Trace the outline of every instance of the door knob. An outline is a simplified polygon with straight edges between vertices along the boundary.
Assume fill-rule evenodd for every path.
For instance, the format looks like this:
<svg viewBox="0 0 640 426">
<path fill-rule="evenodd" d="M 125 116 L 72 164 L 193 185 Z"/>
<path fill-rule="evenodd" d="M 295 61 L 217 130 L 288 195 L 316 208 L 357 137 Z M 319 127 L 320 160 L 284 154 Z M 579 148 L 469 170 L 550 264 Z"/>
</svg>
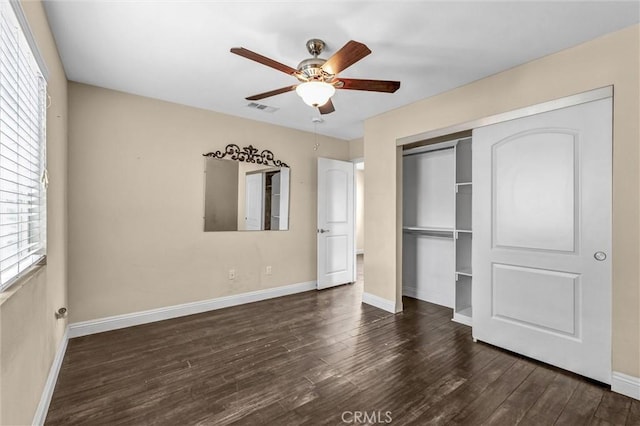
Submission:
<svg viewBox="0 0 640 426">
<path fill-rule="evenodd" d="M 318 233 L 327 233 L 331 231 L 327 229 L 318 229 Z"/>
<path fill-rule="evenodd" d="M 604 261 L 607 257 L 606 253 L 605 253 L 601 251 L 597 251 L 599 252 L 594 253 L 594 258 L 598 261 Z"/>
</svg>

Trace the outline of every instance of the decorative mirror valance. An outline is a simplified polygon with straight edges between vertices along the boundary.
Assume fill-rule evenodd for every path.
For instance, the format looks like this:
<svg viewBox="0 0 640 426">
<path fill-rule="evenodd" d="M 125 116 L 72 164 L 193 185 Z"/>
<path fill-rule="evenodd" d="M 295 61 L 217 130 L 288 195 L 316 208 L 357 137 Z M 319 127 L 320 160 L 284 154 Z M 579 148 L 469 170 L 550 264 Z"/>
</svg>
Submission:
<svg viewBox="0 0 640 426">
<path fill-rule="evenodd" d="M 221 151 L 210 152 L 202 155 L 208 157 L 222 159 L 228 156 L 230 160 L 266 165 L 277 167 L 288 167 L 288 165 L 280 160 L 276 160 L 272 151 L 268 150 L 263 150 L 258 154 L 259 150 L 251 145 L 241 148 L 235 144 L 228 144 L 223 152 Z"/>
<path fill-rule="evenodd" d="M 250 145 L 241 149 L 237 144 L 228 144 L 224 151 L 216 151 L 205 154 L 205 174 L 204 231 L 240 231 L 259 230 L 263 231 L 288 230 L 289 220 L 289 180 L 290 170 L 287 164 L 276 159 L 271 150 L 260 150 Z"/>
</svg>

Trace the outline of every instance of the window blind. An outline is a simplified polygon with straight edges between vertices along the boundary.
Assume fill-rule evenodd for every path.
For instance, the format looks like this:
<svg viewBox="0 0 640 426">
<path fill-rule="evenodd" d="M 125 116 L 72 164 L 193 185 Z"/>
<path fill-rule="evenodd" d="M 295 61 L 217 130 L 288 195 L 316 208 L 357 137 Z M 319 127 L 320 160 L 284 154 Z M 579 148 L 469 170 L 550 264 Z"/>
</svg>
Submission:
<svg viewBox="0 0 640 426">
<path fill-rule="evenodd" d="M 17 18 L 9 2 L 2 0 L 0 4 L 0 291 L 6 289 L 26 270 L 45 256 L 46 241 L 45 164 L 46 83 Z"/>
</svg>

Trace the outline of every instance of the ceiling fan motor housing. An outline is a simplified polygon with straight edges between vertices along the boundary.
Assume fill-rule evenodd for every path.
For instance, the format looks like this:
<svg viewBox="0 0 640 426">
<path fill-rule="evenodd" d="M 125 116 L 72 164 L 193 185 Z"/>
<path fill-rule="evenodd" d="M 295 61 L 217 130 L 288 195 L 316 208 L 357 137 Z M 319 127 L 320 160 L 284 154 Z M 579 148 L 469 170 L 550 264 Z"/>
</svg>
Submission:
<svg viewBox="0 0 640 426">
<path fill-rule="evenodd" d="M 329 82 L 333 79 L 333 75 L 329 74 L 321 68 L 326 61 L 327 60 L 317 57 L 324 49 L 326 45 L 324 41 L 319 39 L 311 39 L 306 42 L 307 51 L 314 57 L 303 60 L 297 67 L 300 74 L 298 78 L 302 81 L 314 81 Z"/>
<path fill-rule="evenodd" d="M 327 60 L 318 57 L 314 57 L 301 61 L 297 68 L 302 75 L 304 80 L 309 81 L 315 80 L 316 81 L 325 81 L 329 80 L 331 76 L 322 69 L 321 67 Z"/>
</svg>

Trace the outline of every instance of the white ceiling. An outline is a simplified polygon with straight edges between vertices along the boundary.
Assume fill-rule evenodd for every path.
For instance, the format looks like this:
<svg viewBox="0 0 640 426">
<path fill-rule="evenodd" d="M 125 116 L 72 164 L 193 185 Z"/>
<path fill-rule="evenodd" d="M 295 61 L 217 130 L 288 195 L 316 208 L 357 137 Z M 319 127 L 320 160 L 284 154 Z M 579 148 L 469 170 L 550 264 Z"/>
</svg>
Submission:
<svg viewBox="0 0 640 426">
<path fill-rule="evenodd" d="M 328 46 L 322 57 L 327 58 L 350 39 L 366 43 L 373 53 L 340 74 L 344 77 L 400 80 L 403 86 L 394 94 L 341 90 L 332 98 L 337 112 L 323 116 L 325 122 L 317 125 L 317 133 L 348 139 L 362 137 L 365 119 L 634 24 L 640 21 L 640 3 L 636 1 L 560 1 L 548 2 L 514 1 L 489 2 L 417 1 L 246 1 L 114 0 L 94 1 L 47 0 L 45 8 L 69 79 L 75 81 L 309 131 L 315 131 L 311 118 L 318 115 L 316 109 L 306 106 L 294 91 L 259 101 L 280 109 L 272 114 L 248 108 L 244 97 L 296 83 L 293 77 L 230 53 L 231 47 L 244 47 L 293 67 L 309 56 L 304 43 L 311 38 L 322 38 Z"/>
</svg>

